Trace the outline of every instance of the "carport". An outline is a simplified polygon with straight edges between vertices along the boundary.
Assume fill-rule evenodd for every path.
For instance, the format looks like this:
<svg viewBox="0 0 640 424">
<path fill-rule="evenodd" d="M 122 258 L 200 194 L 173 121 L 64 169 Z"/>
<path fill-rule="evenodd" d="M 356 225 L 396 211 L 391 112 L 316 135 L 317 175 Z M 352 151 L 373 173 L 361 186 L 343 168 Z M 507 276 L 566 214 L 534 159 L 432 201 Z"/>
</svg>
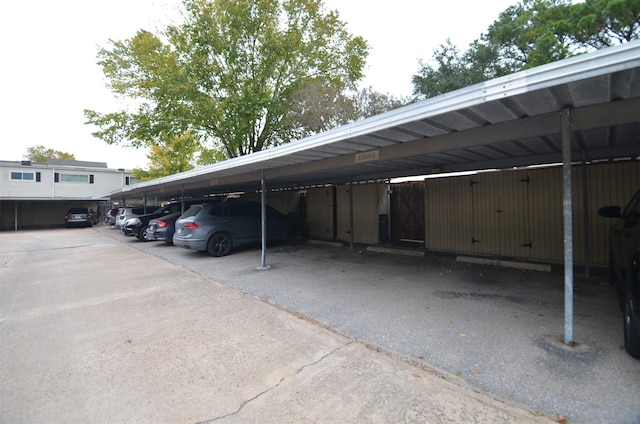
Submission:
<svg viewBox="0 0 640 424">
<path fill-rule="evenodd" d="M 640 40 L 572 58 L 475 85 L 281 146 L 163 178 L 137 184 L 109 194 L 113 199 L 191 197 L 242 191 L 261 191 L 264 206 L 266 191 L 329 184 L 351 184 L 355 182 L 437 173 L 509 168 L 561 163 L 563 168 L 564 261 L 565 279 L 565 344 L 573 345 L 573 232 L 571 162 L 613 161 L 624 158 L 634 160 L 640 159 Z M 262 268 L 265 266 L 265 244 L 263 240 Z"/>
</svg>

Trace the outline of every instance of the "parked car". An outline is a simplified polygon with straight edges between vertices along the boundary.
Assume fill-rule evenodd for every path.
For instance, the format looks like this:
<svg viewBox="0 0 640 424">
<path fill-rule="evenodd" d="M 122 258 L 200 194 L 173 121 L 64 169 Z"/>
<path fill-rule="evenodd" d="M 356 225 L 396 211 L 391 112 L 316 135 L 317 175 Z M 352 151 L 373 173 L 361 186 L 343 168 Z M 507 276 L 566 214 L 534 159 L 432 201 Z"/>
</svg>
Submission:
<svg viewBox="0 0 640 424">
<path fill-rule="evenodd" d="M 118 208 L 115 208 L 111 209 L 105 213 L 105 225 L 111 226 L 115 226 L 116 218 L 117 215 L 119 210 Z"/>
<path fill-rule="evenodd" d="M 147 234 L 147 229 L 151 220 L 160 217 L 178 212 L 182 213 L 182 209 L 183 207 L 181 202 L 176 202 L 157 209 L 153 212 L 147 214 L 129 218 L 122 225 L 122 230 L 125 235 L 130 236 L 135 236 L 142 241 L 148 241 Z M 184 204 L 185 209 L 196 203 L 202 203 L 202 200 L 193 200 L 191 201 L 185 201 Z"/>
<path fill-rule="evenodd" d="M 207 251 L 210 255 L 218 257 L 228 255 L 235 247 L 260 242 L 262 233 L 261 220 L 261 204 L 257 202 L 228 200 L 230 201 L 193 205 L 177 220 L 173 242 L 176 246 L 197 251 Z M 302 219 L 292 216 L 284 215 L 267 205 L 266 210 L 266 241 L 286 241 L 292 244 L 304 243 L 308 235 L 308 226 Z"/>
<path fill-rule="evenodd" d="M 89 227 L 98 224 L 98 220 L 97 213 L 93 209 L 85 207 L 76 207 L 69 209 L 65 216 L 65 223 L 66 227 L 78 226 Z"/>
<path fill-rule="evenodd" d="M 637 191 L 623 211 L 619 206 L 608 206 L 598 210 L 601 216 L 617 219 L 610 231 L 610 270 L 611 282 L 615 285 L 623 315 L 624 344 L 626 352 L 636 358 L 640 358 L 640 190 Z"/>
<path fill-rule="evenodd" d="M 146 231 L 146 236 L 147 240 L 164 241 L 169 244 L 173 244 L 173 236 L 175 232 L 175 224 L 177 220 L 182 214 L 181 212 L 177 212 L 151 220 Z"/>
<path fill-rule="evenodd" d="M 123 221 L 129 218 L 144 215 L 145 213 L 145 207 L 120 207 L 116 216 L 115 226 L 121 229 Z"/>
</svg>

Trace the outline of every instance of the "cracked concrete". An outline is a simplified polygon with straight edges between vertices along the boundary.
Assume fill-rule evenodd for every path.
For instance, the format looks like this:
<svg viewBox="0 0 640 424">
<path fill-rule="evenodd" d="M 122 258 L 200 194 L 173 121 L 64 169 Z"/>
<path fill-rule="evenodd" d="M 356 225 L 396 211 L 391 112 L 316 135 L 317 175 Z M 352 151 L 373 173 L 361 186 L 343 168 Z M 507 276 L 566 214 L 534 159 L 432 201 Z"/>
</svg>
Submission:
<svg viewBox="0 0 640 424">
<path fill-rule="evenodd" d="M 278 383 L 253 397 L 243 402 L 237 410 L 229 414 L 219 417 L 197 423 L 198 424 L 206 424 L 219 421 L 240 414 L 245 407 L 252 402 L 274 390 L 280 386 L 284 382 L 288 379 L 295 377 L 307 368 L 312 367 L 318 364 L 328 357 L 332 355 L 336 352 L 351 344 L 353 342 L 348 342 L 343 345 L 324 355 L 319 359 L 312 363 L 304 365 L 297 369 L 293 374 L 283 377 Z"/>
<path fill-rule="evenodd" d="M 14 259 L 0 270 L 0 422 L 183 423 L 292 423 L 463 422 L 478 423 L 551 422 L 546 418 L 499 402 L 456 382 L 455 378 L 428 370 L 340 335 L 220 283 L 124 245 L 92 229 L 0 233 L 0 263 L 10 256 Z M 90 245 L 95 248 L 73 250 L 73 256 L 59 246 Z M 34 261 L 33 247 L 39 250 Z"/>
</svg>

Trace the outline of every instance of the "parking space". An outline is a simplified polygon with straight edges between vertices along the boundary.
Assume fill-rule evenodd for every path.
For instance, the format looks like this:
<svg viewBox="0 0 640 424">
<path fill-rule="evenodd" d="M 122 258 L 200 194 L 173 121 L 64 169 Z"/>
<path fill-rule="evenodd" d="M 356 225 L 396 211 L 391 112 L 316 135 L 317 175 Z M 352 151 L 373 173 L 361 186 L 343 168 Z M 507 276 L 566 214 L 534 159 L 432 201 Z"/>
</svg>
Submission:
<svg viewBox="0 0 640 424">
<path fill-rule="evenodd" d="M 622 348 L 622 316 L 616 305 L 614 289 L 608 283 L 606 270 L 596 268 L 588 279 L 576 270 L 575 293 L 575 347 L 570 348 L 561 343 L 564 327 L 563 291 L 564 285 L 562 266 L 552 266 L 551 273 L 456 263 L 454 256 L 433 254 L 422 257 L 395 255 L 310 243 L 300 246 L 270 245 L 266 254 L 267 270 L 260 269 L 260 248 L 241 249 L 222 259 L 180 249 L 161 243 L 142 243 L 107 228 L 96 229 L 129 246 L 143 251 L 310 319 L 318 324 L 381 349 L 401 354 L 436 368 L 500 400 L 549 416 L 566 416 L 573 422 L 640 422 L 640 362 L 628 356 Z"/>
<path fill-rule="evenodd" d="M 395 355 L 391 355 L 344 336 L 218 282 L 131 247 L 96 230 L 86 229 L 0 232 L 0 423 L 82 422 L 101 423 L 129 422 L 144 423 L 275 423 L 412 422 L 540 423 L 551 422 L 548 417 L 500 402 L 459 383 L 459 379 Z"/>
</svg>

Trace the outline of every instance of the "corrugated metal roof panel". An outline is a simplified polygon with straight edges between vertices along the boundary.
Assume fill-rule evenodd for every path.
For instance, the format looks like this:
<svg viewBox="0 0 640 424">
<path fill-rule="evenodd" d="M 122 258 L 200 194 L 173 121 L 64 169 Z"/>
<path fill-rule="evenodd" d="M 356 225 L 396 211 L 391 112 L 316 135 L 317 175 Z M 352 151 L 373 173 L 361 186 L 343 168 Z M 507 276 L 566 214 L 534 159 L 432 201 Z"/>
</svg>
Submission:
<svg viewBox="0 0 640 424">
<path fill-rule="evenodd" d="M 640 68 L 640 40 L 542 66 L 472 86 L 274 148 L 163 178 L 131 186 L 115 196 L 131 197 L 158 192 L 179 192 L 183 184 L 208 190 L 225 190 L 255 187 L 263 169 L 268 183 L 280 185 L 305 183 L 316 184 L 343 182 L 356 178 L 371 179 L 405 176 L 410 171 L 429 172 L 432 167 L 445 171 L 471 170 L 489 166 L 521 166 L 561 160 L 559 113 L 566 108 L 571 109 L 574 129 L 573 155 L 579 158 L 584 150 L 594 159 L 640 155 Z"/>
</svg>

